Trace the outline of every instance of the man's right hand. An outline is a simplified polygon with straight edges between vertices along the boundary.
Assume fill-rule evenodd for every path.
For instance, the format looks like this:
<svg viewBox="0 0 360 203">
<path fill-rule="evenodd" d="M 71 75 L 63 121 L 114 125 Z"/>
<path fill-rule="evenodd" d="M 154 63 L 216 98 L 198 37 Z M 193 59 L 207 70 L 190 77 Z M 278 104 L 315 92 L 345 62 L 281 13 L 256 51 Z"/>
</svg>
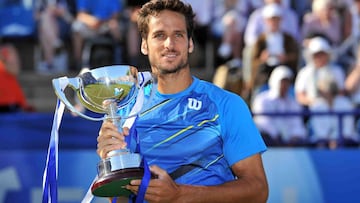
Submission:
<svg viewBox="0 0 360 203">
<path fill-rule="evenodd" d="M 98 141 L 97 148 L 97 152 L 98 154 L 102 159 L 107 158 L 107 154 L 111 151 L 125 148 L 127 144 L 125 141 L 125 135 L 126 137 L 129 133 L 129 129 L 127 128 L 123 128 L 122 132 L 119 132 L 118 128 L 111 121 L 107 120 L 105 120 L 102 125 L 99 132 L 99 136 L 97 138 L 97 143 Z"/>
</svg>

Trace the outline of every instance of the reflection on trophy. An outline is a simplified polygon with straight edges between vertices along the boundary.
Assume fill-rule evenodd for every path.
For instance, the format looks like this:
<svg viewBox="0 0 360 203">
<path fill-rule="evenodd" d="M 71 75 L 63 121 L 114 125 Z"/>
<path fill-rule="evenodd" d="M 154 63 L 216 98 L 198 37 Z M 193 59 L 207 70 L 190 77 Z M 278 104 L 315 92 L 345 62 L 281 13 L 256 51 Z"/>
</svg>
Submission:
<svg viewBox="0 0 360 203">
<path fill-rule="evenodd" d="M 135 67 L 122 65 L 113 65 L 94 69 L 81 74 L 74 78 L 61 77 L 53 80 L 53 85 L 56 94 L 61 101 L 65 104 L 68 109 L 82 117 L 90 120 L 99 121 L 106 119 L 111 119 L 114 124 L 116 124 L 121 131 L 123 120 L 134 116 L 139 112 L 134 112 L 133 107 L 136 101 L 139 88 L 138 79 L 138 72 Z M 122 149 L 113 151 L 107 154 L 107 158 L 101 160 L 98 164 L 98 177 L 91 187 L 93 195 L 103 197 L 128 196 L 132 193 L 123 187 L 133 179 L 141 179 L 145 170 L 141 166 L 141 158 L 140 154 L 131 152 L 129 149 Z M 68 87 L 72 88 L 76 93 L 79 100 L 84 107 L 91 111 L 102 114 L 105 114 L 104 117 L 96 118 L 89 116 L 76 110 L 72 104 L 68 100 L 63 91 Z M 131 136 L 130 134 L 127 139 Z"/>
</svg>

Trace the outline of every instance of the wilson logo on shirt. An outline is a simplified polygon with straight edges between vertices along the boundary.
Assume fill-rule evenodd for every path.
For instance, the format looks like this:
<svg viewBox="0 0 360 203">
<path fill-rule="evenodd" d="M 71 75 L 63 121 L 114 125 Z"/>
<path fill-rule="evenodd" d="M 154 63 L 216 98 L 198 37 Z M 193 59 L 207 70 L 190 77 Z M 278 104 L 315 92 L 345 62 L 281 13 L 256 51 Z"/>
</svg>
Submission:
<svg viewBox="0 0 360 203">
<path fill-rule="evenodd" d="M 188 108 L 191 109 L 196 110 L 200 110 L 202 106 L 202 101 L 197 100 L 193 98 L 188 98 Z"/>
</svg>

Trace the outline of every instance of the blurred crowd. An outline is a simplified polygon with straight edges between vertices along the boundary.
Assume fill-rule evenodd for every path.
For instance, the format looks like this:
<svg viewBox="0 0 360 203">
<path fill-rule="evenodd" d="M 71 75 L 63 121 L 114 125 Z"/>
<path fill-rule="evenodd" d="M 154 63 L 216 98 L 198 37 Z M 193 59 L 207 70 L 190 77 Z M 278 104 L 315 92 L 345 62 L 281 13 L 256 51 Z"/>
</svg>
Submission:
<svg viewBox="0 0 360 203">
<path fill-rule="evenodd" d="M 266 142 L 270 146 L 311 146 L 329 148 L 335 148 L 339 146 L 358 147 L 360 127 L 358 114 L 360 86 L 359 73 L 360 66 L 359 37 L 360 1 L 354 0 L 312 0 L 307 1 L 273 0 L 254 1 L 238 0 L 226 0 L 222 1 L 202 1 L 201 5 L 195 6 L 200 16 L 206 16 L 204 8 L 216 8 L 209 19 L 208 30 L 215 45 L 214 56 L 216 70 L 213 82 L 221 87 L 228 89 L 237 93 L 245 99 L 254 114 L 254 119 Z M 201 36 L 195 34 L 195 40 Z"/>
<path fill-rule="evenodd" d="M 183 0 L 193 6 L 196 13 L 196 29 L 194 35 L 197 56 L 193 65 L 202 67 L 208 65 L 207 60 L 211 61 L 215 68 L 214 83 L 240 95 L 245 99 L 254 114 L 254 119 L 268 146 L 310 146 L 335 148 L 339 145 L 348 146 L 359 146 L 360 121 L 358 111 L 360 104 L 360 0 L 200 0 Z M 41 54 L 41 58 L 35 69 L 42 74 L 62 73 L 71 70 L 79 71 L 84 67 L 91 68 L 114 64 L 131 64 L 141 69 L 148 69 L 147 59 L 140 52 L 140 37 L 137 31 L 136 19 L 138 9 L 147 1 L 105 0 L 34 0 L 34 19 L 36 23 L 36 34 Z M 14 0 L 2 0 L 2 6 L 18 2 Z M 0 62 L 7 58 L 0 51 Z M 22 102 L 15 106 L 26 107 Z M 3 42 L 1 46 L 12 46 Z"/>
</svg>

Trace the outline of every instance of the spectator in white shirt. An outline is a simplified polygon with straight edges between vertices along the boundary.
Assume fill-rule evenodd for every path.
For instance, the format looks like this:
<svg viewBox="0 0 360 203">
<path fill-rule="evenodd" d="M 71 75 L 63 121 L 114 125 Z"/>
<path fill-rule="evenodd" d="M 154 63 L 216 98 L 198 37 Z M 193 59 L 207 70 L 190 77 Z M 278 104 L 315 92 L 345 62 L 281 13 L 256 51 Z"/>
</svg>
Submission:
<svg viewBox="0 0 360 203">
<path fill-rule="evenodd" d="M 293 37 L 298 42 L 300 42 L 299 23 L 299 17 L 296 12 L 289 7 L 284 5 L 282 2 L 286 0 L 264 0 L 264 5 L 258 8 L 251 13 L 249 17 L 245 28 L 244 35 L 244 46 L 242 56 L 243 69 L 244 79 L 246 83 L 250 82 L 251 78 L 251 69 L 252 65 L 251 58 L 252 49 L 258 38 L 266 29 L 266 28 L 263 16 L 263 10 L 266 5 L 274 3 L 281 5 L 282 13 L 282 19 L 280 27 L 282 31 L 287 33 Z"/>
<path fill-rule="evenodd" d="M 307 136 L 306 131 L 301 114 L 302 109 L 293 96 L 290 94 L 293 80 L 293 72 L 286 66 L 278 66 L 272 72 L 269 79 L 269 89 L 258 94 L 254 99 L 252 105 L 252 112 L 255 113 L 254 119 L 256 124 L 261 132 L 266 143 L 270 146 L 304 146 L 307 142 Z M 262 113 L 299 113 L 299 115 L 284 116 L 256 115 Z"/>
<path fill-rule="evenodd" d="M 310 39 L 306 53 L 308 56 L 305 67 L 301 68 L 298 73 L 295 79 L 295 93 L 297 101 L 302 105 L 306 107 L 311 106 L 314 100 L 318 95 L 318 92 L 316 86 L 320 69 L 326 69 L 330 71 L 335 77 L 339 93 L 344 93 L 345 74 L 342 68 L 332 63 L 331 58 L 332 52 L 332 48 L 327 40 L 321 37 L 315 37 Z"/>
<path fill-rule="evenodd" d="M 283 19 L 282 7 L 274 3 L 272 4 L 267 4 L 262 11 L 263 16 L 266 29 L 257 39 L 252 49 L 251 64 L 251 74 L 250 81 L 248 84 L 248 88 L 250 89 L 252 96 L 263 90 L 272 70 L 279 65 L 285 65 L 292 69 L 294 75 L 296 75 L 298 67 L 299 51 L 299 47 L 297 41 L 289 34 L 281 30 L 281 23 Z"/>
<path fill-rule="evenodd" d="M 310 118 L 310 125 L 312 130 L 311 141 L 318 147 L 336 148 L 340 144 L 347 146 L 358 146 L 359 139 L 355 129 L 354 115 L 344 115 L 341 120 L 342 128 L 340 130 L 339 117 L 336 115 L 312 115 Z M 319 93 L 310 107 L 310 112 L 351 112 L 355 110 L 354 106 L 349 98 L 339 94 L 339 93 L 335 77 L 331 71 L 327 69 L 321 69 L 318 73 L 318 78 L 316 86 Z"/>
<path fill-rule="evenodd" d="M 281 5 L 283 15 L 283 19 L 281 25 L 281 27 L 282 31 L 286 32 L 293 36 L 294 38 L 298 40 L 300 39 L 299 30 L 299 17 L 296 12 L 291 9 L 291 8 L 283 6 L 282 4 L 282 0 L 264 0 L 266 4 L 262 7 L 255 10 L 250 16 L 247 25 L 245 29 L 245 34 L 244 38 L 246 47 L 247 46 L 252 46 L 255 42 L 259 35 L 265 31 L 264 21 L 262 13 L 262 9 L 268 4 L 275 3 Z"/>
</svg>

